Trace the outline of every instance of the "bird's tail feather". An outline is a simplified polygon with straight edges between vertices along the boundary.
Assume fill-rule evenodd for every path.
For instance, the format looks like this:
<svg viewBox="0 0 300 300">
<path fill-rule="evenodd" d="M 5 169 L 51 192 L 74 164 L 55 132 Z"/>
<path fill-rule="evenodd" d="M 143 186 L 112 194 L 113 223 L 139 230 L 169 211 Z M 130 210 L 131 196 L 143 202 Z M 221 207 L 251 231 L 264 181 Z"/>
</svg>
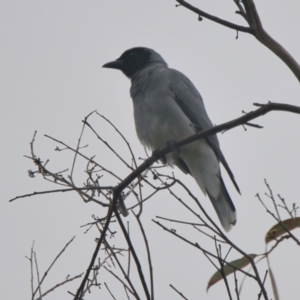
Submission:
<svg viewBox="0 0 300 300">
<path fill-rule="evenodd" d="M 207 192 L 208 195 L 213 205 L 221 223 L 225 231 L 228 232 L 236 222 L 237 218 L 236 217 L 236 210 L 223 181 L 222 177 L 219 177 L 221 188 L 218 197 L 213 197 Z"/>
</svg>

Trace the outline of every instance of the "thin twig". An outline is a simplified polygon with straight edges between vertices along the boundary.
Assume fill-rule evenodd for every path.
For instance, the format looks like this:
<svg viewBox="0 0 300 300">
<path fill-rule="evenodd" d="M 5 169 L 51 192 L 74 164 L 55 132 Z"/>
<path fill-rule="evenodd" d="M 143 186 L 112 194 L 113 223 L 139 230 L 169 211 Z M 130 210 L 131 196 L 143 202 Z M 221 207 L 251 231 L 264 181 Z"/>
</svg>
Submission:
<svg viewBox="0 0 300 300">
<path fill-rule="evenodd" d="M 151 299 L 150 296 L 149 292 L 144 276 L 140 262 L 135 250 L 130 239 L 118 212 L 115 208 L 115 215 L 117 219 L 122 231 L 125 238 L 132 254 L 141 282 L 147 299 L 149 300 Z"/>
<path fill-rule="evenodd" d="M 267 278 L 268 270 L 266 270 L 264 278 L 262 283 L 263 283 L 264 286 L 266 279 Z M 262 289 L 258 295 L 258 300 L 260 300 L 261 297 L 263 293 L 263 291 Z"/>
<path fill-rule="evenodd" d="M 185 185 L 179 182 L 182 186 L 196 202 L 198 206 L 202 212 L 209 221 L 213 225 L 216 230 L 212 229 L 211 230 L 221 237 L 221 238 L 239 252 L 248 259 L 252 267 L 255 274 L 254 279 L 256 280 L 263 292 L 265 300 L 269 299 L 268 298 L 267 293 L 264 287 L 260 278 L 259 273 L 256 266 L 253 258 L 246 253 L 229 239 L 227 237 L 209 216 L 195 196 L 185 187 Z M 182 201 L 179 202 L 183 203 Z"/>
<path fill-rule="evenodd" d="M 238 282 L 236 274 L 236 270 L 234 270 L 234 275 L 235 289 L 236 294 L 237 298 L 237 300 L 240 300 L 238 286 Z"/>
<path fill-rule="evenodd" d="M 130 273 L 131 259 L 131 253 L 128 245 L 128 256 L 127 271 L 127 275 L 128 279 L 130 277 Z M 127 220 L 127 228 L 128 234 L 130 237 L 130 230 L 129 223 Z"/>
<path fill-rule="evenodd" d="M 82 272 L 81 274 L 71 277 L 68 278 L 60 283 L 57 284 L 44 293 L 43 292 L 42 296 L 37 298 L 36 300 L 40 300 L 49 293 L 53 291 L 57 288 L 69 282 L 81 277 L 83 274 Z"/>
<path fill-rule="evenodd" d="M 85 127 L 85 124 L 83 124 L 80 136 L 79 137 L 77 145 L 75 152 L 75 153 L 72 165 L 70 176 L 71 178 L 73 175 L 74 170 L 75 166 L 76 158 L 77 158 L 80 147 L 80 143 L 82 138 Z M 86 122 L 90 115 L 91 115 L 95 112 L 97 111 L 94 111 L 92 112 L 86 116 L 84 120 L 85 120 Z"/>
<path fill-rule="evenodd" d="M 126 287 L 126 288 L 129 292 L 135 296 L 138 296 L 136 295 L 134 294 L 132 290 L 128 287 L 124 281 L 113 272 L 110 270 L 105 266 L 102 267 L 109 272 L 111 274 L 119 281 L 121 282 L 124 287 Z M 137 297 L 136 299 L 140 299 L 141 298 Z"/>
<path fill-rule="evenodd" d="M 33 299 L 39 288 L 48 274 L 50 270 L 58 259 L 70 244 L 71 243 L 72 243 L 75 238 L 75 235 L 64 247 L 55 258 L 46 271 L 43 276 L 41 280 L 33 294 L 33 298 L 31 299 Z M 44 296 L 46 293 L 50 292 L 49 291 L 45 293 L 41 296 Z M 81 275 L 79 276 L 78 274 L 79 278 Z M 61 285 L 60 283 L 59 285 Z"/>
<path fill-rule="evenodd" d="M 104 116 L 100 114 L 97 111 L 97 115 L 98 115 L 111 125 L 121 137 L 126 144 L 129 150 L 135 166 L 136 169 L 137 167 L 137 165 L 135 157 L 132 149 L 129 143 L 125 137 L 124 136 L 112 122 Z"/>
<path fill-rule="evenodd" d="M 193 228 L 205 235 L 210 238 L 215 240 L 220 243 L 225 243 L 226 245 L 226 242 L 222 240 L 218 239 L 214 236 L 214 237 L 203 231 L 197 227 L 195 226 L 193 226 Z"/>
<path fill-rule="evenodd" d="M 110 186 L 104 186 L 102 187 L 78 187 L 63 189 L 49 190 L 45 191 L 35 192 L 18 196 L 9 200 L 9 202 L 11 202 L 18 199 L 23 198 L 39 195 L 46 194 L 54 193 L 58 193 L 62 192 L 62 193 L 66 192 L 77 191 L 94 190 L 110 190 L 114 188 Z M 106 207 L 109 206 L 109 205 L 100 201 L 97 201 L 98 203 Z"/>
<path fill-rule="evenodd" d="M 272 189 L 270 187 L 266 180 L 265 179 L 265 183 L 268 189 L 270 194 L 264 194 L 267 196 L 271 199 L 277 215 L 277 217 L 276 218 L 275 214 L 270 211 L 261 198 L 259 194 L 256 194 L 256 196 L 262 205 L 263 205 L 267 212 L 268 213 L 275 219 L 286 232 L 289 236 L 291 238 L 296 242 L 296 244 L 300 246 L 300 242 L 285 226 L 280 217 L 279 212 L 277 208 L 277 204 L 273 195 Z"/>
<path fill-rule="evenodd" d="M 214 254 L 201 247 L 198 243 L 194 243 L 188 240 L 174 231 L 174 230 L 169 229 L 157 221 L 152 219 L 152 221 L 165 230 L 170 233 L 174 235 L 178 238 L 182 240 L 188 244 L 194 247 L 212 257 L 216 259 L 218 259 L 217 255 Z M 244 270 L 237 267 L 233 265 L 229 262 L 225 261 L 222 259 L 221 260 L 225 263 L 226 263 L 234 269 L 235 269 L 252 278 L 256 280 L 256 277 L 251 274 L 244 271 Z M 248 258 L 247 255 L 246 257 Z M 249 261 L 251 262 L 250 259 Z"/>
<path fill-rule="evenodd" d="M 105 242 L 106 245 L 109 249 L 111 253 L 118 265 L 124 277 L 127 281 L 130 286 L 130 289 L 120 278 L 120 280 L 123 284 L 130 292 L 136 299 L 140 299 L 134 286 L 130 279 L 130 278 L 126 273 L 120 262 L 117 257 L 115 253 L 107 241 L 106 239 Z M 131 252 L 129 251 L 128 251 L 129 253 Z"/>
<path fill-rule="evenodd" d="M 177 292 L 178 296 L 179 294 L 183 299 L 188 300 L 188 298 L 187 298 L 180 292 L 171 284 L 169 284 L 170 287 Z"/>
<path fill-rule="evenodd" d="M 107 284 L 106 283 L 105 281 L 104 284 L 109 293 L 113 299 L 117 300 L 112 293 L 109 288 Z"/>
<path fill-rule="evenodd" d="M 89 277 L 89 275 L 95 262 L 97 256 L 100 249 L 100 247 L 104 239 L 113 214 L 113 210 L 116 206 L 118 198 L 120 192 L 119 191 L 115 191 L 112 203 L 107 215 L 106 221 L 102 232 L 98 241 L 96 247 L 92 256 L 91 260 L 84 277 L 78 289 L 74 298 L 74 300 L 80 300 L 81 297 L 86 283 Z"/>
<path fill-rule="evenodd" d="M 31 248 L 31 252 L 29 260 L 30 261 L 31 277 L 31 284 L 32 300 L 34 297 L 34 284 L 33 279 L 34 281 L 33 262 L 33 256 L 34 240 Z"/>
<path fill-rule="evenodd" d="M 109 145 L 107 141 L 103 140 L 103 138 L 99 135 L 98 134 L 90 124 L 85 120 L 83 121 L 85 125 L 89 127 L 91 130 L 102 143 L 109 148 L 111 152 L 115 154 L 117 158 L 119 158 L 129 169 L 133 170 L 133 169 L 119 154 Z"/>
<path fill-rule="evenodd" d="M 138 216 L 134 214 L 138 223 L 143 236 L 147 251 L 147 255 L 149 268 L 150 274 L 150 278 L 151 296 L 151 300 L 154 300 L 154 283 L 153 272 L 153 268 L 151 258 L 150 249 L 147 237 L 141 222 L 139 216 Z"/>
<path fill-rule="evenodd" d="M 235 12 L 238 14 L 240 14 L 248 23 L 248 18 L 244 8 L 241 4 L 241 1 L 239 0 L 234 0 L 234 1 L 237 6 L 239 10 Z"/>
<path fill-rule="evenodd" d="M 226 27 L 237 30 L 243 32 L 251 34 L 253 34 L 253 30 L 249 27 L 246 27 L 235 24 L 219 18 L 215 16 L 209 14 L 195 7 L 183 0 L 176 0 L 179 4 L 194 12 L 198 15 L 205 18 L 215 22 Z"/>
<path fill-rule="evenodd" d="M 96 165 L 104 171 L 111 175 L 112 176 L 119 180 L 121 180 L 121 178 L 119 177 L 111 171 L 110 171 L 98 163 L 94 160 L 82 154 L 81 152 L 77 151 L 65 143 L 50 136 L 46 134 L 44 136 L 64 146 L 71 151 L 75 152 L 76 153 L 88 161 L 90 161 L 94 164 Z"/>
<path fill-rule="evenodd" d="M 223 278 L 226 287 L 227 293 L 228 295 L 230 300 L 232 300 L 232 297 L 230 289 L 228 282 L 227 277 L 224 270 L 224 260 L 226 260 L 226 256 L 223 261 L 221 251 L 221 246 L 219 243 L 219 249 L 218 246 L 216 239 L 215 241 L 215 246 L 218 259 L 220 267 L 218 270 L 221 274 Z"/>
<path fill-rule="evenodd" d="M 37 261 L 36 252 L 32 253 L 34 254 L 35 266 L 36 267 L 37 279 L 39 290 L 40 299 L 42 296 L 41 296 L 42 294 L 41 289 L 40 278 L 39 274 L 38 265 Z"/>
<path fill-rule="evenodd" d="M 156 216 L 156 218 L 164 220 L 171 222 L 182 224 L 190 225 L 195 226 L 206 226 L 203 224 L 190 222 L 177 220 L 164 217 Z"/>
</svg>

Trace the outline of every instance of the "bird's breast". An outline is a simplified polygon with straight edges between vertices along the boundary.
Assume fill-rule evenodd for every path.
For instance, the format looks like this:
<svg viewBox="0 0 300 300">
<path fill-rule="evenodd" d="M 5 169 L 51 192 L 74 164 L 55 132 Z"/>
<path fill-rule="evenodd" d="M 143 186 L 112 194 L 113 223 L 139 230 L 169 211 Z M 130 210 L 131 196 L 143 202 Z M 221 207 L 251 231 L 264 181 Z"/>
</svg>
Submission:
<svg viewBox="0 0 300 300">
<path fill-rule="evenodd" d="M 190 121 L 179 107 L 172 97 L 169 93 L 160 89 L 160 91 L 154 91 L 142 94 L 134 99 L 134 112 L 135 124 L 138 137 L 145 146 L 153 150 L 164 147 L 168 141 L 177 140 L 181 139 L 194 133 L 194 131 L 191 126 Z"/>
</svg>

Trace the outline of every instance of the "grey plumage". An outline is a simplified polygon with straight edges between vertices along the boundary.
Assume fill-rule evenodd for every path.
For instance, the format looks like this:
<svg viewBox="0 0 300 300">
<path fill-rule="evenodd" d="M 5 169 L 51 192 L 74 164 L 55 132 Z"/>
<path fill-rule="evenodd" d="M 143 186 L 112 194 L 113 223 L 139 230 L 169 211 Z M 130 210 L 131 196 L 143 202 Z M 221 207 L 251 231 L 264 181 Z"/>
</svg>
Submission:
<svg viewBox="0 0 300 300">
<path fill-rule="evenodd" d="M 131 86 L 130 93 L 133 100 L 135 125 L 138 137 L 143 145 L 152 150 L 164 147 L 168 141 L 181 139 L 199 131 L 212 127 L 213 125 L 206 112 L 202 97 L 189 79 L 183 74 L 176 70 L 169 68 L 167 64 L 157 52 L 148 48 L 138 47 L 127 50 L 117 60 L 107 63 L 102 67 L 118 69 L 131 79 Z M 166 156 L 167 161 L 170 166 L 175 165 L 184 172 L 192 175 L 205 195 L 207 194 L 211 201 L 225 230 L 229 231 L 236 222 L 236 210 L 222 179 L 219 162 L 223 164 L 238 192 L 239 188 L 220 148 L 217 136 L 213 135 L 207 138 L 196 141 L 188 145 L 181 147 L 179 152 L 174 151 Z"/>
</svg>

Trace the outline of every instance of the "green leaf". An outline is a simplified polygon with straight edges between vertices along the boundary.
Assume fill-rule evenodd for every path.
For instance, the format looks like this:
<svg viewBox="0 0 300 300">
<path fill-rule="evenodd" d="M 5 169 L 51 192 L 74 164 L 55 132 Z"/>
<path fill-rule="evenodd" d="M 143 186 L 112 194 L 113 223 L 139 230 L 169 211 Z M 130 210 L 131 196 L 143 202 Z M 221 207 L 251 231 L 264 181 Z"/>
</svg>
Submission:
<svg viewBox="0 0 300 300">
<path fill-rule="evenodd" d="M 224 265 L 223 270 L 223 275 L 221 274 L 221 270 L 216 271 L 210 279 L 208 283 L 206 291 L 213 285 L 219 281 L 223 279 L 223 276 L 227 276 L 231 274 L 236 270 L 241 269 L 247 266 L 250 262 L 247 257 L 246 258 L 245 256 L 241 258 L 228 263 Z M 249 254 L 248 256 L 252 258 L 254 258 L 258 256 L 257 254 Z"/>
<path fill-rule="evenodd" d="M 273 226 L 267 233 L 265 237 L 265 242 L 266 244 L 284 234 L 288 231 L 290 231 L 298 227 L 300 227 L 300 217 L 296 218 L 293 218 L 287 219 L 281 222 L 281 224 L 279 223 Z"/>
</svg>

